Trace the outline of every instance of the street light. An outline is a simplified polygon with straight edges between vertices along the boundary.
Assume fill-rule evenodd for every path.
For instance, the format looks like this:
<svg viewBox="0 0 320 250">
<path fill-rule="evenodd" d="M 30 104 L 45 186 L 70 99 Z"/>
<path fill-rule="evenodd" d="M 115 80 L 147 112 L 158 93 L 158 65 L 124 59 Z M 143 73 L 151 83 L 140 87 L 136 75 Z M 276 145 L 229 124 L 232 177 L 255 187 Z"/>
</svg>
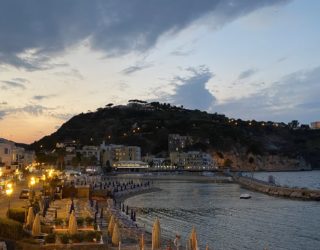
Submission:
<svg viewBox="0 0 320 250">
<path fill-rule="evenodd" d="M 33 186 L 35 185 L 36 181 L 35 182 L 35 177 L 31 177 L 29 184 L 31 191 L 32 197 L 31 197 L 33 200 Z"/>
<path fill-rule="evenodd" d="M 6 195 L 7 195 L 9 199 L 8 200 L 8 212 L 10 208 L 10 197 L 13 191 L 12 186 L 11 182 L 10 184 L 9 182 L 7 185 L 6 191 Z"/>
</svg>

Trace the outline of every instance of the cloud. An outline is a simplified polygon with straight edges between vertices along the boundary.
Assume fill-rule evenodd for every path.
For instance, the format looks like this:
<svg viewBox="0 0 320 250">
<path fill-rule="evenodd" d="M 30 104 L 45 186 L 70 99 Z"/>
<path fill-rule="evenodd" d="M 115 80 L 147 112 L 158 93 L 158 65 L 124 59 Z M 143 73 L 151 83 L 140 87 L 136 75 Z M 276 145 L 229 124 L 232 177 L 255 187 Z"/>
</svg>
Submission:
<svg viewBox="0 0 320 250">
<path fill-rule="evenodd" d="M 74 69 L 70 69 L 72 70 L 61 72 L 61 71 L 53 73 L 55 75 L 63 77 L 71 77 L 76 78 L 83 81 L 84 77 L 79 71 L 80 70 Z"/>
<path fill-rule="evenodd" d="M 36 95 L 32 97 L 34 98 L 32 99 L 39 101 L 44 100 L 42 99 L 46 99 L 56 96 L 54 95 Z"/>
<path fill-rule="evenodd" d="M 240 73 L 238 77 L 238 80 L 240 80 L 251 77 L 253 75 L 259 70 L 252 68 L 250 69 L 248 69 Z"/>
<path fill-rule="evenodd" d="M 139 71 L 141 71 L 148 68 L 152 67 L 154 65 L 151 63 L 140 62 L 136 63 L 136 65 L 132 66 L 126 68 L 121 71 L 124 75 L 130 75 Z"/>
<path fill-rule="evenodd" d="M 256 93 L 247 97 L 231 99 L 223 103 L 217 103 L 213 105 L 212 110 L 224 113 L 233 117 L 241 117 L 245 119 L 252 119 L 286 121 L 297 119 L 303 122 L 309 122 L 318 119 L 320 111 L 320 103 L 318 95 L 320 92 L 320 67 L 316 67 L 308 70 L 303 70 L 297 71 L 282 77 L 279 81 L 273 83 L 267 87 L 262 88 Z"/>
<path fill-rule="evenodd" d="M 50 108 L 40 105 L 28 105 L 21 108 L 18 108 L 13 111 L 18 112 L 24 112 L 29 114 L 35 116 L 43 115 L 45 111 L 51 110 L 54 108 Z"/>
<path fill-rule="evenodd" d="M 57 108 L 53 108 L 42 106 L 44 105 L 38 105 L 30 104 L 25 106 L 16 108 L 11 107 L 3 108 L 0 111 L 0 119 L 1 119 L 8 115 L 13 114 L 24 113 L 28 114 L 32 116 L 48 116 L 53 117 L 57 119 L 65 121 L 75 115 L 76 114 L 70 113 L 61 113 L 57 112 Z"/>
<path fill-rule="evenodd" d="M 202 66 L 198 68 L 188 68 L 187 71 L 192 75 L 187 77 L 175 77 L 173 81 L 174 87 L 174 94 L 168 96 L 167 99 L 172 103 L 176 105 L 182 105 L 188 108 L 196 108 L 202 110 L 208 110 L 211 105 L 216 101 L 215 97 L 206 89 L 206 85 L 209 80 L 214 76 L 212 72 L 205 66 Z"/>
<path fill-rule="evenodd" d="M 195 51 L 191 50 L 185 50 L 177 49 L 173 51 L 170 53 L 170 54 L 174 56 L 186 56 L 190 55 Z"/>
<path fill-rule="evenodd" d="M 53 63 L 50 56 L 40 54 L 40 52 L 26 49 L 26 50 L 21 53 L 15 54 L 4 53 L 0 51 L 0 65 L 10 65 L 14 66 L 19 69 L 23 69 L 27 71 L 46 70 L 51 69 L 57 67 L 63 67 L 68 65 L 64 63 Z"/>
<path fill-rule="evenodd" d="M 1 81 L 3 84 L 2 89 L 6 90 L 12 88 L 19 88 L 24 90 L 25 89 L 26 89 L 25 85 L 21 83 L 20 82 L 7 80 L 8 81 Z"/>
<path fill-rule="evenodd" d="M 51 1 L 51 2 L 35 0 L 23 1 L 11 0 L 1 2 L 0 15 L 0 42 L 0 61 L 4 64 L 22 68 L 30 71 L 47 69 L 60 64 L 52 64 L 51 60 L 52 56 L 62 53 L 69 47 L 87 41 L 92 49 L 102 51 L 107 55 L 122 55 L 134 51 L 143 52 L 153 47 L 158 41 L 161 36 L 175 34 L 186 28 L 203 17 L 212 16 L 214 20 L 207 20 L 207 25 L 218 28 L 230 22 L 255 10 L 267 6 L 289 2 L 285 0 L 248 0 L 244 1 L 220 0 L 204 0 L 200 1 L 192 0 L 164 0 L 160 1 L 154 0 L 128 0 L 124 1 L 108 0 L 83 0 Z"/>
<path fill-rule="evenodd" d="M 0 110 L 0 120 L 4 118 L 3 117 L 7 116 L 6 115 L 6 111 L 2 110 Z"/>
</svg>

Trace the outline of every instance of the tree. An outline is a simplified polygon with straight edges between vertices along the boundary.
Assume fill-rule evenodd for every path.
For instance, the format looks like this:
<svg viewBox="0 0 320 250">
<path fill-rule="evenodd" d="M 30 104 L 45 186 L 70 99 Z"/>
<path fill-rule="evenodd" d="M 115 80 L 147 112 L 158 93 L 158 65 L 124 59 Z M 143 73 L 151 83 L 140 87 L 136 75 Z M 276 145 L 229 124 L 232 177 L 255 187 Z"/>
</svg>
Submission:
<svg viewBox="0 0 320 250">
<path fill-rule="evenodd" d="M 299 124 L 298 120 L 292 120 L 292 121 L 288 123 L 289 128 L 294 129 L 298 128 Z"/>
</svg>

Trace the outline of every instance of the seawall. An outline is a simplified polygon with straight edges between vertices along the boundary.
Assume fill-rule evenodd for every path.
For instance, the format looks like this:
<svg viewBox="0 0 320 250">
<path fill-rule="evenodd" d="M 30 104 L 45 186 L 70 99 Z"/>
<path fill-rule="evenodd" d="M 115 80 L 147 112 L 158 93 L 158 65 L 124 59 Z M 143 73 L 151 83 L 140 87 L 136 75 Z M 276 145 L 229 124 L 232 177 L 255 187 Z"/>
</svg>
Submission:
<svg viewBox="0 0 320 250">
<path fill-rule="evenodd" d="M 304 200 L 309 200 L 320 201 L 320 190 L 312 190 L 301 188 L 289 188 L 270 184 L 266 182 L 246 177 L 238 177 L 234 176 L 233 178 L 235 182 L 236 182 L 243 187 L 250 190 L 256 191 L 270 195 L 288 198 Z"/>
</svg>

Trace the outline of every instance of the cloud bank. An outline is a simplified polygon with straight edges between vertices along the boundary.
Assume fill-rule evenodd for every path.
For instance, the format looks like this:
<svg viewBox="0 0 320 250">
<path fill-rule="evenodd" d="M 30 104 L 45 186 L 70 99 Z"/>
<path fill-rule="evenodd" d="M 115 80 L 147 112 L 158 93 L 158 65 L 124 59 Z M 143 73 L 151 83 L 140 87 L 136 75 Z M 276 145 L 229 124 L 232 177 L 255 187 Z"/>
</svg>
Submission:
<svg viewBox="0 0 320 250">
<path fill-rule="evenodd" d="M 161 0 L 126 0 L 122 1 L 114 0 L 79 0 L 57 1 L 27 0 L 29 1 L 10 0 L 1 2 L 0 11 L 0 64 L 13 66 L 31 71 L 36 70 L 42 70 L 61 65 L 52 62 L 51 57 L 63 52 L 67 48 L 87 40 L 92 49 L 102 51 L 107 55 L 122 55 L 134 51 L 142 52 L 152 48 L 162 35 L 174 34 L 184 29 L 194 22 L 206 16 L 214 16 L 207 25 L 217 28 L 257 9 L 272 5 L 286 3 L 288 0 L 245 0 L 241 1 L 227 0 Z"/>
</svg>

